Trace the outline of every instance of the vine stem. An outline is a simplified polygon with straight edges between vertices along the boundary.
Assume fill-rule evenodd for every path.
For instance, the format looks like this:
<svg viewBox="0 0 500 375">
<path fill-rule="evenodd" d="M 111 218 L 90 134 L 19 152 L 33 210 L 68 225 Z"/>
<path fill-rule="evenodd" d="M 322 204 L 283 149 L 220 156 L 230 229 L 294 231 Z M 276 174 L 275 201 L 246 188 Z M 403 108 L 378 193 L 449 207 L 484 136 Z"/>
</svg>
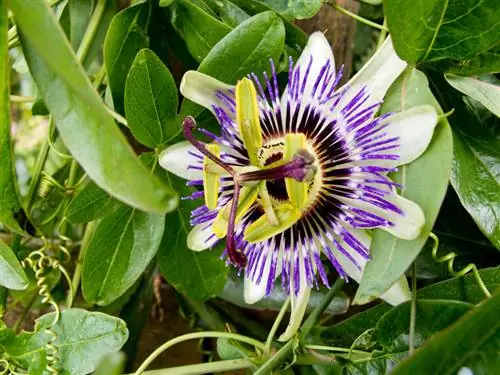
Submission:
<svg viewBox="0 0 500 375">
<path fill-rule="evenodd" d="M 172 368 L 163 369 L 147 371 L 142 374 L 146 375 L 182 375 L 189 374 L 193 375 L 198 374 L 203 374 L 230 371 L 247 369 L 253 366 L 252 362 L 248 359 L 236 359 L 232 360 L 228 360 L 218 361 L 200 364 L 189 365 Z"/>
<path fill-rule="evenodd" d="M 274 368 L 275 368 L 280 364 L 292 353 L 298 343 L 292 339 L 287 342 L 281 349 L 276 352 L 276 354 L 263 364 L 253 375 L 259 375 L 270 374 Z"/>
<path fill-rule="evenodd" d="M 415 347 L 415 338 L 416 318 L 416 314 L 417 292 L 417 280 L 416 282 L 417 275 L 417 271 L 416 262 L 413 262 L 411 267 L 412 283 L 412 293 L 411 306 L 410 315 L 409 338 L 409 356 L 413 355 Z"/>
<path fill-rule="evenodd" d="M 300 338 L 302 342 L 306 338 L 310 331 L 316 324 L 320 318 L 325 309 L 326 309 L 337 293 L 341 290 L 345 283 L 343 279 L 339 277 L 332 286 L 328 292 L 323 298 L 320 304 L 316 307 L 303 324 L 301 330 Z"/>
<path fill-rule="evenodd" d="M 305 345 L 304 347 L 305 349 L 314 350 L 330 351 L 335 352 L 347 353 L 368 354 L 372 354 L 369 352 L 363 351 L 349 348 L 337 347 L 326 346 L 320 345 L 314 345 L 310 344 L 312 345 Z"/>
<path fill-rule="evenodd" d="M 275 320 L 267 338 L 265 345 L 264 352 L 264 356 L 267 357 L 270 355 L 272 343 L 273 340 L 277 330 L 290 304 L 291 298 L 290 300 L 290 296 L 285 302 L 280 310 L 279 314 Z"/>
<path fill-rule="evenodd" d="M 69 306 L 69 302 L 75 299 L 80 283 L 82 270 L 83 266 L 83 261 L 85 254 L 86 249 L 94 232 L 95 228 L 95 222 L 89 222 L 86 227 L 80 248 L 72 280 L 72 286 L 70 294 L 68 294 L 67 299 L 67 303 Z"/>
<path fill-rule="evenodd" d="M 387 20 L 385 17 L 383 23 L 382 27 L 385 29 L 382 29 L 380 33 L 378 38 L 377 43 L 376 49 L 379 50 L 386 38 L 388 33 L 387 24 Z"/>
<path fill-rule="evenodd" d="M 238 334 L 226 332 L 208 331 L 204 332 L 198 332 L 187 334 L 180 336 L 168 341 L 159 347 L 151 354 L 148 357 L 141 365 L 133 375 L 139 375 L 143 374 L 147 367 L 161 354 L 173 346 L 179 343 L 189 340 L 204 338 L 225 338 L 234 340 L 246 343 L 254 346 L 263 351 L 264 349 L 264 344 L 252 338 Z"/>
<path fill-rule="evenodd" d="M 331 1 L 324 2 L 336 10 L 344 14 L 349 17 L 350 17 L 359 22 L 367 25 L 374 28 L 387 32 L 388 30 L 385 26 L 381 25 L 378 24 L 374 22 L 364 18 L 354 13 L 353 13 L 346 9 Z"/>
</svg>

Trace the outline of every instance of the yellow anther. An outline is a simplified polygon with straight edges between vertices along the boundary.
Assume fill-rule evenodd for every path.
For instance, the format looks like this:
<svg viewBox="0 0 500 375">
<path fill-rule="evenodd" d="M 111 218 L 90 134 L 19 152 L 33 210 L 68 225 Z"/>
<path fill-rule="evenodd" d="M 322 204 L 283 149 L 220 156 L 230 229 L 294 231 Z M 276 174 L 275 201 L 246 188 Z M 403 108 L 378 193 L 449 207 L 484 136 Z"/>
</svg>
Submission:
<svg viewBox="0 0 500 375">
<path fill-rule="evenodd" d="M 246 186 L 241 189 L 238 202 L 235 223 L 238 223 L 256 200 L 258 195 L 258 190 L 256 186 Z M 223 238 L 226 236 L 229 222 L 230 211 L 232 200 L 230 200 L 219 212 L 212 225 L 212 229 L 215 234 L 218 238 Z"/>
<path fill-rule="evenodd" d="M 215 172 L 219 171 L 220 167 L 215 163 L 207 157 L 205 155 L 203 163 L 203 179 L 204 193 L 205 203 L 208 208 L 212 210 L 216 208 L 217 206 L 220 184 L 220 174 Z M 218 158 L 220 157 L 220 146 L 216 144 L 209 144 L 205 146 L 209 152 L 213 154 Z"/>
<path fill-rule="evenodd" d="M 275 207 L 274 211 L 278 220 L 278 224 L 274 226 L 269 224 L 269 219 L 267 213 L 263 215 L 245 229 L 244 236 L 245 240 L 251 243 L 255 243 L 263 241 L 276 235 L 277 234 L 282 232 L 294 225 L 301 217 L 301 211 L 297 208 L 288 203 L 284 203 Z"/>
<path fill-rule="evenodd" d="M 308 200 L 308 182 L 300 182 L 292 178 L 285 178 L 286 190 L 292 205 L 300 210 L 304 209 Z M 305 134 L 299 133 L 286 134 L 283 160 L 287 162 L 292 160 L 293 157 L 297 152 L 306 148 L 306 139 Z"/>
<path fill-rule="evenodd" d="M 243 78 L 236 86 L 235 94 L 236 102 L 236 120 L 244 145 L 248 152 L 250 161 L 254 165 L 259 165 L 258 151 L 263 145 L 263 138 L 259 118 L 259 110 L 256 90 L 252 81 L 247 78 Z"/>
</svg>

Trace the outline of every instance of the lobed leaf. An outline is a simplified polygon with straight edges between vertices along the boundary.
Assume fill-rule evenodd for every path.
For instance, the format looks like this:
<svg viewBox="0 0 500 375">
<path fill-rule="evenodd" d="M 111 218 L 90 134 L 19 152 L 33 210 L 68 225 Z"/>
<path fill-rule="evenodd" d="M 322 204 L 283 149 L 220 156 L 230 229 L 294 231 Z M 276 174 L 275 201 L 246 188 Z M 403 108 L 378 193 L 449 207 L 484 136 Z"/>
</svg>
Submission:
<svg viewBox="0 0 500 375">
<path fill-rule="evenodd" d="M 76 308 L 62 311 L 59 321 L 52 328 L 57 337 L 54 343 L 59 349 L 59 363 L 62 368 L 61 375 L 85 375 L 95 370 L 100 359 L 108 354 L 119 350 L 128 339 L 128 331 L 125 324 L 121 319 L 97 312 L 91 312 Z M 54 312 L 42 316 L 36 322 L 34 332 L 23 332 L 17 336 L 11 331 L 0 334 L 0 346 L 9 357 L 17 362 L 32 375 L 40 375 L 45 374 L 48 353 L 46 347 L 52 336 L 45 331 L 54 321 Z"/>
</svg>

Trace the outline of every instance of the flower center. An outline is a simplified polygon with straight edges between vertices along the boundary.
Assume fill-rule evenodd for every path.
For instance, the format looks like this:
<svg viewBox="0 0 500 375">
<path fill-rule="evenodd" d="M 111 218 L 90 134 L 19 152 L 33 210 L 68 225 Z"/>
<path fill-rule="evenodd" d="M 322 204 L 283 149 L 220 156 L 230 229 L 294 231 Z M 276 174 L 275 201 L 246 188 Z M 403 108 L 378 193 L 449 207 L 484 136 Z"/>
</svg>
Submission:
<svg viewBox="0 0 500 375">
<path fill-rule="evenodd" d="M 270 180 L 266 182 L 266 186 L 268 191 L 271 198 L 276 201 L 275 203 L 280 203 L 288 200 L 289 198 L 286 188 L 285 179 L 278 179 L 276 180 Z M 264 166 L 269 166 L 282 160 L 283 158 L 283 153 L 280 151 L 270 155 L 264 162 Z"/>
<path fill-rule="evenodd" d="M 267 167 L 274 165 L 278 165 L 283 160 L 285 144 L 285 138 L 283 137 L 267 140 L 259 150 L 258 154 L 260 166 Z M 314 178 L 309 181 L 308 192 L 307 190 L 308 197 L 306 205 L 303 211 L 308 211 L 314 204 L 319 196 L 320 191 L 323 184 L 322 180 L 322 167 L 319 161 L 320 160 L 314 147 L 309 139 L 306 144 L 305 150 L 314 157 L 314 161 L 312 165 L 315 171 Z M 284 202 L 288 201 L 290 198 L 286 188 L 285 180 L 281 178 L 279 179 L 274 179 L 266 181 L 266 186 L 273 204 L 277 205 Z"/>
</svg>

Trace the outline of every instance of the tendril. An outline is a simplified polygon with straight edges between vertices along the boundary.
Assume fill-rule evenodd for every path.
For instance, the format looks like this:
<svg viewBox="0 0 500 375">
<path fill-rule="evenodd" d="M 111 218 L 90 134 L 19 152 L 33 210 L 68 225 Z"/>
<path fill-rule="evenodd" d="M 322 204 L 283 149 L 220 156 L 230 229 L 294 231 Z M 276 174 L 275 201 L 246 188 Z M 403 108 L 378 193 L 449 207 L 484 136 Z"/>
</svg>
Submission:
<svg viewBox="0 0 500 375">
<path fill-rule="evenodd" d="M 58 270 L 63 274 L 70 288 L 70 295 L 73 296 L 72 284 L 68 273 L 58 260 L 44 253 L 44 251 L 50 248 L 50 244 L 46 239 L 42 237 L 44 244 L 41 249 L 31 252 L 21 263 L 24 268 L 30 268 L 34 271 L 39 295 L 41 298 L 42 303 L 53 306 L 54 312 L 54 319 L 44 331 L 49 335 L 49 339 L 45 346 L 46 356 L 46 370 L 53 374 L 60 374 L 58 369 L 60 361 L 59 349 L 56 343 L 58 336 L 53 327 L 58 323 L 61 313 L 59 306 L 53 298 L 50 291 L 50 286 L 47 279 L 47 276 L 51 269 Z M 67 304 L 69 308 L 72 303 L 72 297 Z"/>
<path fill-rule="evenodd" d="M 431 232 L 429 236 L 434 242 L 432 250 L 432 256 L 435 261 L 439 263 L 443 263 L 447 262 L 449 272 L 452 276 L 457 277 L 461 277 L 472 271 L 480 288 L 486 297 L 490 299 L 491 295 L 488 289 L 484 283 L 475 264 L 474 263 L 470 263 L 459 271 L 455 271 L 453 265 L 454 261 L 457 256 L 456 252 L 451 252 L 441 257 L 438 256 L 437 253 L 439 245 L 439 239 L 435 234 Z"/>
</svg>

